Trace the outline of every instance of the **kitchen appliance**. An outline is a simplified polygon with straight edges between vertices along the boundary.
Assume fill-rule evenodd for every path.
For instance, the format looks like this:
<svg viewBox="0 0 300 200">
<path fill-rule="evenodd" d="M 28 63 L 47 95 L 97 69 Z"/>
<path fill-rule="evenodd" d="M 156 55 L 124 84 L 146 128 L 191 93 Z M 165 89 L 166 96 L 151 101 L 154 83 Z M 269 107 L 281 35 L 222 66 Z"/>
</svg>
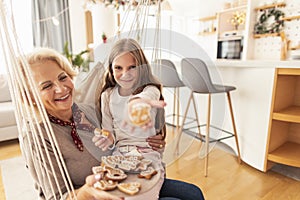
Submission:
<svg viewBox="0 0 300 200">
<path fill-rule="evenodd" d="M 219 59 L 240 59 L 242 58 L 243 46 L 243 37 L 241 32 L 234 31 L 232 32 L 224 32 L 218 40 L 217 57 Z"/>
</svg>

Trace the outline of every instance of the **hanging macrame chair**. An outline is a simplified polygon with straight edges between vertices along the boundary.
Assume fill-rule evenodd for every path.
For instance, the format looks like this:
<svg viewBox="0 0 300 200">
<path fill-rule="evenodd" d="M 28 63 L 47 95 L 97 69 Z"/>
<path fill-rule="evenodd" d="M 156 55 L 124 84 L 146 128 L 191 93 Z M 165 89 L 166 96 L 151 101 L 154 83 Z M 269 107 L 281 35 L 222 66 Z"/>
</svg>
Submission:
<svg viewBox="0 0 300 200">
<path fill-rule="evenodd" d="M 37 179 L 41 181 L 49 181 L 55 199 L 60 199 L 64 198 L 63 193 L 60 189 L 57 177 L 58 176 L 62 177 L 70 199 L 76 199 L 73 185 L 67 169 L 49 119 L 38 92 L 31 74 L 29 66 L 22 51 L 14 25 L 14 17 L 12 11 L 10 10 L 11 6 L 5 0 L 0 0 L 0 42 L 3 52 L 5 60 L 5 65 L 8 76 L 9 88 L 11 93 L 13 104 L 15 108 L 15 114 L 18 127 L 20 147 L 22 151 L 22 146 L 27 145 L 36 149 L 35 156 L 32 151 L 30 152 L 22 152 L 24 157 L 33 156 L 38 157 L 39 162 L 33 164 L 35 169 L 40 169 L 44 166 L 53 176 L 54 180 L 51 181 L 50 175 L 46 173 L 38 175 Z M 135 27 L 139 27 L 136 33 L 140 40 L 147 24 L 147 14 L 149 11 L 150 0 L 141 0 L 136 7 L 136 19 L 132 25 L 132 31 Z M 53 167 L 52 161 L 50 158 L 50 151 L 45 147 L 42 151 L 42 146 L 46 146 L 45 141 L 45 137 L 47 137 L 54 152 L 55 157 L 58 164 L 58 169 Z M 158 6 L 157 19 L 157 30 L 159 30 L 160 24 L 160 0 L 158 0 L 156 5 Z M 29 139 L 28 144 L 23 143 L 23 135 L 27 135 Z M 58 188 L 60 194 L 55 194 L 54 188 Z M 154 41 L 159 41 L 159 36 L 157 32 L 157 36 Z M 42 132 L 41 123 L 44 126 L 45 132 Z M 154 53 L 155 59 L 160 54 Z M 122 22 L 118 31 L 121 32 Z M 43 169 L 39 171 L 45 172 Z"/>
<path fill-rule="evenodd" d="M 10 92 L 12 97 L 12 101 L 15 108 L 15 115 L 18 127 L 20 147 L 22 151 L 23 142 L 23 135 L 30 135 L 30 140 L 28 145 L 38 150 L 36 155 L 40 161 L 39 163 L 33 163 L 35 168 L 38 169 L 44 166 L 53 174 L 55 185 L 51 185 L 52 191 L 54 191 L 53 188 L 58 186 L 57 175 L 60 174 L 63 178 L 67 190 L 69 194 L 75 194 L 73 186 L 65 165 L 50 123 L 44 107 L 39 96 L 38 91 L 35 85 L 27 62 L 20 46 L 14 25 L 14 17 L 12 11 L 10 10 L 11 6 L 4 1 L 0 1 L 0 6 L 1 22 L 0 26 L 1 34 L 1 47 L 3 51 Z M 49 152 L 47 148 L 45 148 L 45 154 L 42 153 L 41 147 L 46 146 L 44 136 L 41 131 L 41 121 L 45 127 L 47 138 L 48 136 L 58 164 L 58 169 L 53 169 L 52 161 L 49 156 Z M 51 183 L 49 174 L 42 174 L 43 177 L 37 177 L 38 180 L 47 180 Z M 22 152 L 24 157 L 34 155 L 29 155 L 24 152 Z M 63 195 L 61 191 L 59 191 L 59 196 Z"/>
</svg>

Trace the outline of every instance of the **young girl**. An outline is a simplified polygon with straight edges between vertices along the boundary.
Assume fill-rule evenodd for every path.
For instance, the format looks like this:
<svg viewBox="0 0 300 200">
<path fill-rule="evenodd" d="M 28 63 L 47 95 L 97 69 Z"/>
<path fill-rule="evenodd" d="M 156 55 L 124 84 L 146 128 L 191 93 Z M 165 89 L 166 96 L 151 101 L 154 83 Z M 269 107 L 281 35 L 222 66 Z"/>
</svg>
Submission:
<svg viewBox="0 0 300 200">
<path fill-rule="evenodd" d="M 151 160 L 156 170 L 161 172 L 161 177 L 159 183 L 152 189 L 147 198 L 143 194 L 143 198 L 147 199 L 158 199 L 160 188 L 164 179 L 164 167 L 162 163 L 161 151 L 156 151 L 151 148 L 146 140 L 148 137 L 153 136 L 162 130 L 164 123 L 164 112 L 163 108 L 166 103 L 158 100 L 162 99 L 160 82 L 153 76 L 150 66 L 139 44 L 134 39 L 121 39 L 113 47 L 108 60 L 108 68 L 104 79 L 105 81 L 100 92 L 101 124 L 103 129 L 108 131 L 115 136 L 115 146 L 114 155 L 127 155 L 142 156 L 147 159 Z M 150 112 L 150 119 L 144 125 L 133 125 L 128 118 L 129 112 L 137 105 L 144 105 L 146 104 L 152 106 Z M 102 141 L 98 141 L 97 146 L 106 147 L 100 145 Z M 155 123 L 158 130 L 155 129 L 154 125 Z M 127 123 L 127 125 L 124 124 L 124 119 Z M 155 106 L 162 108 L 153 108 Z M 158 118 L 157 123 L 156 122 L 156 117 Z M 160 150 L 163 149 L 161 145 Z"/>
</svg>

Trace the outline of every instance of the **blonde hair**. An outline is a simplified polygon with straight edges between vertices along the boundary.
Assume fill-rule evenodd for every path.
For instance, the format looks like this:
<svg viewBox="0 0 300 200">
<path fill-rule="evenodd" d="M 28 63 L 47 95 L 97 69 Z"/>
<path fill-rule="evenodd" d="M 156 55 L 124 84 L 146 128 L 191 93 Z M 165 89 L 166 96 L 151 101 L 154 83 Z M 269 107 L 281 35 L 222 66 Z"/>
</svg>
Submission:
<svg viewBox="0 0 300 200">
<path fill-rule="evenodd" d="M 127 53 L 128 53 L 133 56 L 134 60 L 135 59 L 138 72 L 138 79 L 133 89 L 133 91 L 137 89 L 139 87 L 146 84 L 153 83 L 161 85 L 160 81 L 152 74 L 152 72 L 151 67 L 141 47 L 138 43 L 138 42 L 133 39 L 129 38 L 123 38 L 116 42 L 112 48 L 108 60 L 108 66 L 105 73 L 103 81 L 104 81 L 101 85 L 101 90 L 100 94 L 106 90 L 106 89 L 111 88 L 117 85 L 117 84 L 113 76 L 113 68 L 112 64 L 116 58 Z"/>
<path fill-rule="evenodd" d="M 41 64 L 47 61 L 52 61 L 56 62 L 61 69 L 66 72 L 68 76 L 72 79 L 77 75 L 77 72 L 73 69 L 71 64 L 67 58 L 55 50 L 50 48 L 44 47 L 38 47 L 40 48 L 35 48 L 32 52 L 26 55 L 25 56 L 25 60 L 28 64 L 30 69 L 31 69 L 31 65 L 37 64 Z M 41 119 L 40 114 L 37 109 L 34 98 L 33 99 L 32 91 L 29 91 L 29 94 L 25 95 L 27 100 L 23 99 L 23 101 L 24 101 L 29 102 L 29 98 L 33 101 L 34 105 L 34 111 L 37 116 L 39 121 L 41 122 Z M 24 68 L 25 63 L 24 62 L 23 63 L 21 58 L 19 58 L 19 64 L 24 75 L 26 78 Z M 26 80 L 26 85 L 27 83 L 28 88 L 30 88 L 29 85 L 28 80 Z"/>
<path fill-rule="evenodd" d="M 35 64 L 38 63 L 42 63 L 46 61 L 53 61 L 57 63 L 59 67 L 67 73 L 71 78 L 72 80 L 77 74 L 77 72 L 73 69 L 71 64 L 67 58 L 55 50 L 50 48 L 45 47 L 41 47 L 35 49 L 25 57 L 29 65 Z"/>
</svg>

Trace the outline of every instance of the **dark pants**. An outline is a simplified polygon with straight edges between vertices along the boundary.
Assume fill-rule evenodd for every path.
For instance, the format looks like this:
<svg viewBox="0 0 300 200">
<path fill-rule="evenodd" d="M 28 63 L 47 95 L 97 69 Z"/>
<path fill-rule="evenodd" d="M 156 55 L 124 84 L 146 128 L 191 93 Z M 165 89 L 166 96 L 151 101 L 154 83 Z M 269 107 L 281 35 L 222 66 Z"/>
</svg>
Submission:
<svg viewBox="0 0 300 200">
<path fill-rule="evenodd" d="M 176 180 L 169 179 L 165 179 L 161 189 L 160 192 L 160 200 L 204 200 L 204 197 L 202 192 L 200 189 L 200 188 L 195 185 L 188 183 Z"/>
</svg>

